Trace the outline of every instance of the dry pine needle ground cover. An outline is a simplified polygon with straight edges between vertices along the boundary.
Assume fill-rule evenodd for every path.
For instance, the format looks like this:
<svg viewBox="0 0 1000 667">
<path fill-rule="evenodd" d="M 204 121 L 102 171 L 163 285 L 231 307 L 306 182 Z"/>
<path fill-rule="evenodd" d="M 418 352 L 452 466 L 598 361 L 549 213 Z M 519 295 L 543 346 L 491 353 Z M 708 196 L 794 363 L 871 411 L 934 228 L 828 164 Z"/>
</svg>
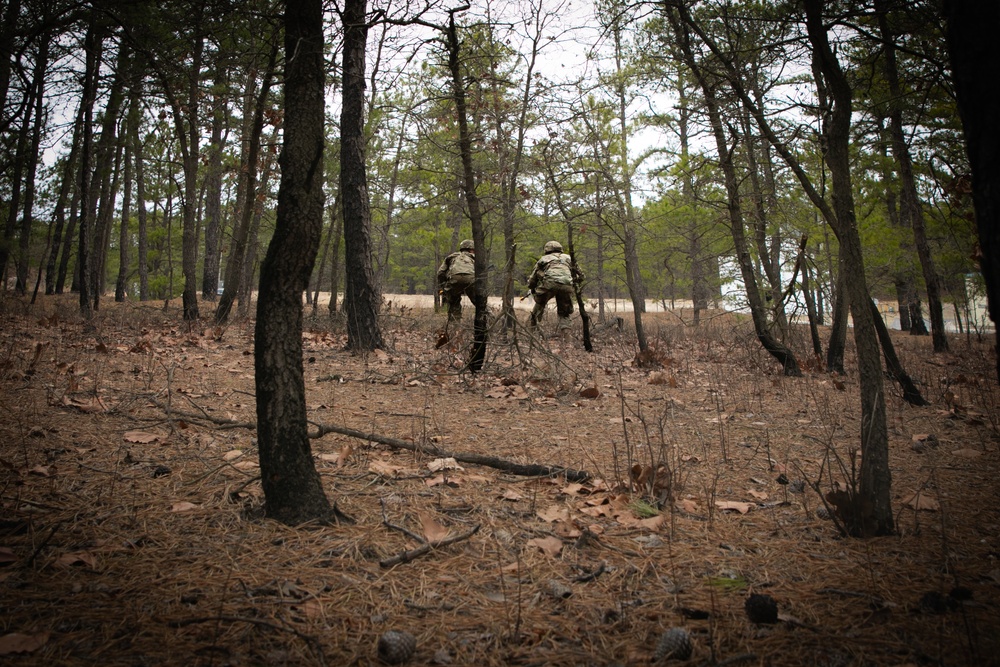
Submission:
<svg viewBox="0 0 1000 667">
<path fill-rule="evenodd" d="M 73 297 L 48 298 L 31 308 L 7 296 L 0 308 L 0 662 L 11 665 L 377 665 L 377 639 L 388 630 L 409 632 L 417 639 L 411 665 L 649 665 L 664 630 L 683 627 L 693 644 L 691 665 L 1000 665 L 1000 511 L 998 507 L 998 394 L 989 342 L 954 338 L 952 355 L 930 355 L 930 339 L 896 335 L 900 355 L 932 406 L 911 408 L 886 384 L 897 535 L 871 539 L 842 538 L 820 495 L 850 481 L 851 452 L 858 444 L 859 406 L 850 350 L 846 378 L 811 370 L 801 378 L 785 378 L 760 350 L 748 325 L 720 313 L 695 330 L 673 313 L 646 316 L 654 353 L 638 361 L 628 329 L 597 332 L 592 355 L 576 337 L 537 339 L 518 329 L 516 343 L 494 334 L 485 371 L 475 376 L 460 372 L 471 316 L 440 349 L 435 346 L 445 315 L 394 308 L 383 317 L 390 350 L 362 356 L 345 353 L 342 324 L 307 319 L 305 371 L 311 422 L 381 436 L 389 445 L 331 432 L 311 442 L 328 494 L 355 524 L 290 528 L 262 518 L 255 445 L 252 322 L 237 322 L 223 330 L 182 324 L 178 307 L 107 303 L 91 325 L 79 321 Z M 518 476 L 497 468 L 460 462 L 464 453 L 587 471 L 588 481 Z M 777 603 L 777 623 L 753 623 L 744 608 L 750 594 L 768 595 Z M 425 443 L 458 456 L 456 463 L 412 451 Z M 399 556 L 414 547 L 462 536 L 406 561 Z"/>
</svg>

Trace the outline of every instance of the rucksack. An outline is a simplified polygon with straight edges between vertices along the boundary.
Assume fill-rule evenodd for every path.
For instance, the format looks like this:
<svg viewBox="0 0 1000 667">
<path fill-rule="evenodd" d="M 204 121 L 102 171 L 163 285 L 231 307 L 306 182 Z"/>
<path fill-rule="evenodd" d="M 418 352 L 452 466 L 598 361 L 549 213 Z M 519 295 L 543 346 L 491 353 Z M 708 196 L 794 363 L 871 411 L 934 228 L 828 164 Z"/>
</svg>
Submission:
<svg viewBox="0 0 1000 667">
<path fill-rule="evenodd" d="M 572 275 L 569 256 L 565 254 L 556 254 L 548 262 L 544 268 L 544 282 L 556 285 L 568 285 L 572 284 Z"/>
<path fill-rule="evenodd" d="M 475 274 L 475 269 L 474 256 L 466 252 L 459 252 L 453 259 L 449 267 L 449 276 L 468 274 Z"/>
</svg>

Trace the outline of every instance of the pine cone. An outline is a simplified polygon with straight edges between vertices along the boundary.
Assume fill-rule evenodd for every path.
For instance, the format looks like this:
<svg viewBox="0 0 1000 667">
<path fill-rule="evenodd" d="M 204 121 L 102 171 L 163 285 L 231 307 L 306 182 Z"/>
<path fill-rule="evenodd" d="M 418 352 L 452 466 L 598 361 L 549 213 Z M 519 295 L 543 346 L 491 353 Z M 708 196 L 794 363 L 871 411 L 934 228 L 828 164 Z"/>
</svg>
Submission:
<svg viewBox="0 0 1000 667">
<path fill-rule="evenodd" d="M 673 659 L 685 661 L 691 657 L 692 651 L 692 646 L 688 632 L 683 628 L 675 627 L 669 629 L 661 636 L 656 649 L 653 655 L 653 663 L 659 663 L 668 659 Z"/>
<path fill-rule="evenodd" d="M 778 610 L 776 601 L 770 595 L 753 593 L 749 596 L 745 603 L 745 610 L 748 617 L 753 623 L 764 624 L 776 623 L 778 619 Z"/>
<path fill-rule="evenodd" d="M 411 634 L 405 631 L 389 630 L 382 634 L 378 640 L 377 651 L 379 659 L 386 664 L 402 664 L 410 660 L 416 649 L 416 638 Z"/>
</svg>

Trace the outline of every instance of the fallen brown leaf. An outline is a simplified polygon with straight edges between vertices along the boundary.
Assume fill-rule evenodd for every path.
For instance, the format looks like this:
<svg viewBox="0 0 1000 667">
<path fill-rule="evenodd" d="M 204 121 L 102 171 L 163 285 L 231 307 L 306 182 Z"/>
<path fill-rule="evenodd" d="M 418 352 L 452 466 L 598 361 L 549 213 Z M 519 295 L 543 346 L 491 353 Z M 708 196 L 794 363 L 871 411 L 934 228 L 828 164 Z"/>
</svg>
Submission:
<svg viewBox="0 0 1000 667">
<path fill-rule="evenodd" d="M 188 501 L 180 501 L 173 504 L 170 511 L 176 513 L 185 512 L 200 508 L 195 504 Z"/>
<path fill-rule="evenodd" d="M 56 560 L 56 564 L 65 567 L 72 567 L 81 566 L 90 569 L 96 569 L 96 558 L 92 553 L 84 551 L 78 551 L 65 554 L 61 556 Z"/>
<path fill-rule="evenodd" d="M 662 527 L 666 521 L 666 517 L 661 514 L 655 516 L 639 520 L 637 524 L 638 527 L 655 531 Z"/>
<path fill-rule="evenodd" d="M 733 510 L 743 514 L 749 512 L 752 506 L 751 503 L 738 501 L 720 501 L 715 501 L 715 506 L 723 511 L 728 510 Z"/>
<path fill-rule="evenodd" d="M 553 558 L 558 557 L 562 551 L 563 545 L 562 541 L 558 538 L 553 536 L 548 536 L 529 540 L 526 545 L 536 547 L 546 555 Z"/>
<path fill-rule="evenodd" d="M 35 634 L 11 633 L 0 637 L 0 655 L 6 655 L 24 653 L 30 653 L 35 651 L 43 646 L 47 643 L 49 636 L 49 632 L 44 632 Z"/>
<path fill-rule="evenodd" d="M 972 459 L 979 458 L 982 454 L 982 452 L 978 450 L 969 448 L 964 448 L 952 451 L 952 454 L 959 457 Z"/>
<path fill-rule="evenodd" d="M 569 511 L 566 507 L 558 505 L 550 505 L 550 506 L 537 510 L 537 516 L 543 520 L 548 522 L 563 521 L 569 521 Z"/>
<path fill-rule="evenodd" d="M 936 511 L 940 510 L 940 505 L 934 497 L 922 491 L 918 491 L 911 494 L 903 501 L 905 505 L 915 510 Z"/>
<path fill-rule="evenodd" d="M 432 513 L 425 511 L 418 511 L 417 515 L 421 525 L 423 533 L 428 542 L 437 542 L 448 537 L 450 531 L 445 527 L 436 521 Z"/>
</svg>

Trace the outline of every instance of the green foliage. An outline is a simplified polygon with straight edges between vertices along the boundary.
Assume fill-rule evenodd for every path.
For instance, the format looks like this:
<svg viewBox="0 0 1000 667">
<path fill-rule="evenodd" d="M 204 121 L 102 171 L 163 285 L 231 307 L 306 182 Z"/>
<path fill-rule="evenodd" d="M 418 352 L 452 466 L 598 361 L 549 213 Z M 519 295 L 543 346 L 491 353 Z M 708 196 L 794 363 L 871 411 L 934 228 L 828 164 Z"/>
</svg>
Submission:
<svg viewBox="0 0 1000 667">
<path fill-rule="evenodd" d="M 749 585 L 746 579 L 741 575 L 735 575 L 731 576 L 716 576 L 707 578 L 707 583 L 714 588 L 720 589 L 726 592 L 738 592 L 746 589 Z"/>
<path fill-rule="evenodd" d="M 519 291 L 547 239 L 567 240 L 567 225 L 572 225 L 577 258 L 587 276 L 584 292 L 625 295 L 624 229 L 631 224 L 639 246 L 639 269 L 650 300 L 689 301 L 699 272 L 710 301 L 731 281 L 733 251 L 716 145 L 708 130 L 701 90 L 682 60 L 665 4 L 640 16 L 624 3 L 601 0 L 587 20 L 601 31 L 599 40 L 573 46 L 559 30 L 569 17 L 547 16 L 539 45 L 531 42 L 533 12 L 518 8 L 514 21 L 493 6 L 458 14 L 477 190 L 482 201 L 491 293 L 502 289 L 505 225 L 512 223 L 517 252 L 514 282 Z M 197 33 L 207 38 L 198 98 L 202 105 L 202 156 L 212 100 L 224 102 L 225 129 L 222 150 L 224 201 L 223 265 L 229 252 L 249 112 L 274 39 L 280 39 L 271 3 L 202 4 L 144 1 L 117 6 L 113 15 L 151 59 L 133 82 L 144 100 L 142 120 L 151 287 L 158 299 L 181 287 L 180 160 L 171 96 L 183 112 L 189 93 L 185 78 Z M 440 45 L 431 40 L 413 51 L 391 26 L 370 36 L 372 78 L 366 128 L 374 259 L 384 291 L 433 293 L 437 265 L 468 233 L 451 84 Z M 837 243 L 795 176 L 765 141 L 755 119 L 747 117 L 724 76 L 723 59 L 731 59 L 766 112 L 775 132 L 823 196 L 830 197 L 817 132 L 822 121 L 808 51 L 801 49 L 801 17 L 794 3 L 741 0 L 731 4 L 697 3 L 690 10 L 721 51 L 697 50 L 719 97 L 740 182 L 740 204 L 750 232 L 756 214 L 750 157 L 773 166 L 773 184 L 763 184 L 766 243 L 779 243 L 782 280 L 788 280 L 800 236 L 807 235 L 816 281 L 828 296 L 835 278 Z M 944 42 L 934 4 L 923 0 L 904 6 L 889 2 L 889 23 L 896 38 L 902 98 L 899 102 L 934 261 L 953 299 L 965 294 L 964 275 L 976 273 L 971 207 L 951 186 L 967 169 L 959 121 L 946 75 Z M 874 14 L 831 15 L 838 25 L 837 50 L 851 74 L 855 92 L 852 157 L 857 216 L 868 279 L 877 296 L 892 294 L 896 277 L 904 273 L 923 283 L 909 231 L 892 224 L 889 194 L 897 191 L 897 166 L 883 129 L 891 101 Z M 44 171 L 30 243 L 34 263 L 42 255 L 62 169 Z M 328 206 L 332 207 L 339 185 L 336 70 L 331 77 L 326 166 Z M 273 160 L 281 142 L 281 84 L 272 89 L 265 131 L 264 157 Z M 84 24 L 67 24 L 54 60 L 60 67 L 76 58 Z M 262 255 L 272 230 L 277 175 L 262 198 L 265 209 L 257 250 Z M 69 100 L 78 93 L 79 82 L 67 75 L 51 90 Z M 17 126 L 0 143 L 5 164 L 13 164 Z M 587 58 L 584 68 L 557 67 L 575 47 Z M 8 220 L 12 182 L 3 179 L 0 218 Z M 111 24 L 107 46 L 116 49 L 124 28 Z M 526 133 L 522 160 L 514 165 L 521 125 Z M 117 273 L 117 252 L 108 253 L 108 278 Z M 532 47 L 541 58 L 527 86 Z M 751 242 L 752 259 L 759 265 L 761 249 Z M 34 33 L 27 25 L 17 32 L 19 41 Z M 132 245 L 137 231 L 134 217 L 129 223 Z"/>
<path fill-rule="evenodd" d="M 635 515 L 641 519 L 651 518 L 660 514 L 659 508 L 655 505 L 642 498 L 634 498 L 629 503 L 629 508 Z"/>
</svg>

